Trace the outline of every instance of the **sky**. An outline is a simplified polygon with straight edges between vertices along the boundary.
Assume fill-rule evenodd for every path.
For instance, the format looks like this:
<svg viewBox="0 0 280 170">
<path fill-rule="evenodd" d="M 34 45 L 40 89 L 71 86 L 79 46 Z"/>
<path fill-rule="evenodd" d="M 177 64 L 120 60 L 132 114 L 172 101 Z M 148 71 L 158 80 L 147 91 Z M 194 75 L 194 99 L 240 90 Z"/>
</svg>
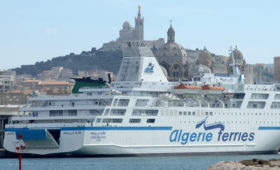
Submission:
<svg viewBox="0 0 280 170">
<path fill-rule="evenodd" d="M 247 62 L 251 64 L 258 63 L 273 63 L 273 56 L 280 56 L 280 12 L 279 8 L 280 4 L 279 0 L 181 0 L 39 0 L 30 0 L 26 1 L 18 0 L 4 1 L 6 0 L 0 0 L 0 70 L 8 69 L 18 67 L 21 65 L 33 64 L 39 61 L 45 61 L 54 57 L 63 56 L 72 52 L 78 54 L 84 51 L 89 51 L 93 47 L 100 48 L 103 43 L 117 39 L 120 30 L 124 21 L 128 20 L 133 27 L 134 25 L 134 18 L 137 14 L 138 5 L 141 5 L 141 12 L 144 17 L 144 40 L 155 40 L 161 38 L 166 39 L 166 33 L 170 25 L 170 19 L 176 34 L 175 40 L 184 47 L 190 49 L 203 48 L 204 46 L 211 52 L 220 55 L 228 55 L 230 46 L 237 46 L 242 53 Z"/>
</svg>

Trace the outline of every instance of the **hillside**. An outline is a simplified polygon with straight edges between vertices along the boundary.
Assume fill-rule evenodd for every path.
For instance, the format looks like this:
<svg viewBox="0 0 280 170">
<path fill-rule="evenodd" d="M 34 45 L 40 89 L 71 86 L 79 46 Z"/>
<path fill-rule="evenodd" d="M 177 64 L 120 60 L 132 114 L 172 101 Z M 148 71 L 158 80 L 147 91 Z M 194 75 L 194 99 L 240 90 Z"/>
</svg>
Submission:
<svg viewBox="0 0 280 170">
<path fill-rule="evenodd" d="M 40 73 L 46 70 L 50 70 L 52 67 L 61 66 L 65 68 L 68 68 L 72 70 L 74 74 L 77 74 L 78 70 L 82 70 L 101 69 L 117 73 L 121 62 L 122 56 L 122 55 L 121 51 L 105 51 L 107 52 L 97 50 L 93 47 L 91 51 L 84 51 L 80 54 L 77 54 L 71 53 L 68 55 L 53 58 L 53 59 L 45 61 L 37 62 L 33 65 L 24 65 L 19 68 L 12 69 L 15 70 L 17 75 L 24 74 L 29 74 L 33 76 L 35 76 Z"/>
</svg>

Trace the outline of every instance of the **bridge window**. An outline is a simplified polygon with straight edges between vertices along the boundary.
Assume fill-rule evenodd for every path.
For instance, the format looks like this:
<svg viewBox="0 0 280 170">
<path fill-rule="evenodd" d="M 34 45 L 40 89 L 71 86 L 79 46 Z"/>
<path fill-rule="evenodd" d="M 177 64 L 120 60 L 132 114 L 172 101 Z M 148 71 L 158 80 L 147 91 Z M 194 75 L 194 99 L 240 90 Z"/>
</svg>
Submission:
<svg viewBox="0 0 280 170">
<path fill-rule="evenodd" d="M 125 109 L 112 109 L 110 115 L 122 116 L 125 115 L 126 111 Z"/>
<path fill-rule="evenodd" d="M 254 93 L 251 95 L 251 99 L 268 99 L 269 94 L 259 93 Z"/>
<path fill-rule="evenodd" d="M 149 100 L 147 99 L 137 99 L 136 102 L 135 106 L 140 107 L 148 106 L 147 105 Z"/>
<path fill-rule="evenodd" d="M 119 106 L 128 106 L 129 102 L 129 99 L 119 99 L 118 107 Z"/>
</svg>

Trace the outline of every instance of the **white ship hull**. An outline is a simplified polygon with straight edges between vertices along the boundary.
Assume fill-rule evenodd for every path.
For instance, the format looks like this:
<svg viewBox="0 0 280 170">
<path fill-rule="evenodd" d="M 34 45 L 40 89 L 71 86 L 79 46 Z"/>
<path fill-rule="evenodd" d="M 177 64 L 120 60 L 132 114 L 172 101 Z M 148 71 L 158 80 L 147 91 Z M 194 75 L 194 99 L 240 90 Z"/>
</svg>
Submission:
<svg viewBox="0 0 280 170">
<path fill-rule="evenodd" d="M 89 126 L 85 127 L 62 127 L 60 133 L 60 141 L 58 147 L 51 148 L 39 146 L 35 143 L 30 143 L 30 140 L 23 139 L 28 149 L 24 150 L 23 153 L 44 155 L 47 154 L 62 154 L 95 155 L 130 155 L 153 154 L 198 154 L 221 153 L 265 153 L 277 151 L 280 145 L 280 126 L 260 126 L 256 125 L 248 128 L 247 123 L 238 127 L 236 125 L 224 123 L 224 130 L 217 128 L 210 130 L 205 130 L 204 125 L 196 129 L 197 123 L 204 119 L 199 117 L 189 123 L 175 126 L 128 126 L 112 127 L 114 126 L 93 127 Z M 11 128 L 6 129 L 4 147 L 9 151 L 16 152 L 16 143 L 19 141 L 16 138 L 16 129 Z M 210 124 L 215 118 L 211 117 L 205 124 Z M 32 144 L 36 145 L 31 147 Z"/>
</svg>

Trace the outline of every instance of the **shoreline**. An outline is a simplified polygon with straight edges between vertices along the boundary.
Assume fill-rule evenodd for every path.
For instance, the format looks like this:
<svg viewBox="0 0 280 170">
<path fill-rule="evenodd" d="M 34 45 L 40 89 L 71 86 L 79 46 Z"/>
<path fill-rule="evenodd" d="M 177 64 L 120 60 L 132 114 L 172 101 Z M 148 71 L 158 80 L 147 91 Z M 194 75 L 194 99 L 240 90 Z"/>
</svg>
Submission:
<svg viewBox="0 0 280 170">
<path fill-rule="evenodd" d="M 254 159 L 256 158 L 249 160 L 231 161 L 221 161 L 214 164 L 208 167 L 206 170 L 225 170 L 223 169 L 232 170 L 237 170 L 241 169 L 252 170 L 256 170 L 256 169 L 260 170 L 264 169 L 275 170 L 279 170 L 280 168 L 280 159 L 270 159 L 266 160 L 262 159 Z"/>
</svg>

